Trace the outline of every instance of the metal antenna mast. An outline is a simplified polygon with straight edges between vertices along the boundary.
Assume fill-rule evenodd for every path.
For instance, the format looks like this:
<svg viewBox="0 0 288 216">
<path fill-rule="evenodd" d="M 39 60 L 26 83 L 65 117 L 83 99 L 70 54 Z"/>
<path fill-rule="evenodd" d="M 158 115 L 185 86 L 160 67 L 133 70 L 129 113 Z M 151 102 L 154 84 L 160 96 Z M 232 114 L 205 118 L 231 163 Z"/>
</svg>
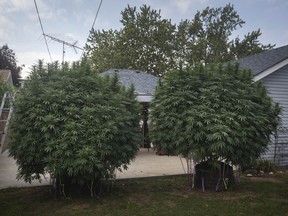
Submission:
<svg viewBox="0 0 288 216">
<path fill-rule="evenodd" d="M 83 49 L 83 48 L 76 46 L 76 45 L 78 41 L 76 41 L 72 44 L 73 43 L 69 43 L 65 41 L 43 33 L 44 37 L 46 37 L 50 38 L 50 39 L 63 44 L 63 51 L 62 60 L 62 64 L 64 64 L 65 49 L 65 45 L 73 48 L 76 54 L 77 54 L 77 50 L 76 49 L 84 50 Z"/>
</svg>

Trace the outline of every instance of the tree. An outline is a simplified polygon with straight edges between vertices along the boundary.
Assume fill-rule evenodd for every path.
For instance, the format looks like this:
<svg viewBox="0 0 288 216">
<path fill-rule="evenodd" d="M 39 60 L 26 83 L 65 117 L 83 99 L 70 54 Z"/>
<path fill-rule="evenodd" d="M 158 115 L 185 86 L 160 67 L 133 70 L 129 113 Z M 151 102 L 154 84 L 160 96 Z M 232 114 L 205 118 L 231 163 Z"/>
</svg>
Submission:
<svg viewBox="0 0 288 216">
<path fill-rule="evenodd" d="M 127 65 L 135 69 L 146 71 L 157 76 L 162 76 L 165 71 L 174 65 L 173 55 L 174 43 L 175 25 L 172 24 L 170 20 L 162 19 L 160 12 L 152 9 L 148 6 L 144 5 L 140 8 L 140 12 L 136 12 L 136 7 L 131 7 L 129 6 L 121 12 L 122 16 L 121 22 L 123 25 L 122 33 L 119 38 L 120 46 L 120 52 L 125 53 L 124 57 L 124 61 L 127 62 Z"/>
<path fill-rule="evenodd" d="M 13 50 L 9 49 L 8 45 L 3 45 L 0 49 L 0 69 L 8 69 L 11 71 L 13 83 L 15 85 L 19 85 L 19 81 L 20 75 L 21 67 L 18 67 L 16 62 L 16 58 L 15 54 Z"/>
<path fill-rule="evenodd" d="M 156 91 L 151 108 L 151 116 L 152 122 L 150 130 L 151 140 L 156 147 L 165 151 L 169 154 L 177 154 L 188 157 L 192 154 L 199 162 L 208 160 L 212 161 L 223 160 L 229 163 L 242 166 L 259 157 L 266 149 L 270 140 L 270 135 L 275 132 L 279 121 L 279 115 L 280 109 L 278 105 L 273 103 L 264 86 L 261 82 L 253 83 L 251 72 L 246 70 L 239 70 L 238 65 L 234 66 L 211 65 L 204 67 L 201 65 L 190 68 L 168 72 L 165 78 L 159 85 Z"/>
<path fill-rule="evenodd" d="M 238 26 L 242 26 L 244 22 L 239 16 L 232 6 L 229 4 L 222 8 L 212 8 L 208 7 L 202 11 L 198 11 L 195 15 L 192 21 L 182 21 L 178 26 L 183 28 L 183 26 L 188 30 L 184 32 L 187 34 L 188 41 L 186 41 L 187 45 L 186 50 L 186 56 L 184 56 L 185 61 L 194 64 L 201 62 L 206 63 L 227 61 L 228 57 L 228 50 L 230 46 L 229 38 L 231 35 L 233 30 L 236 30 Z"/>
<path fill-rule="evenodd" d="M 259 36 L 261 36 L 262 32 L 261 34 L 260 29 L 256 30 L 258 31 L 253 31 L 244 36 L 244 39 L 241 41 L 238 36 L 232 43 L 231 48 L 230 46 L 231 59 L 238 59 L 251 55 L 259 53 L 272 48 L 274 47 L 274 45 L 268 44 L 269 45 L 264 45 L 259 42 Z"/>
<path fill-rule="evenodd" d="M 200 62 L 207 64 L 213 63 L 226 62 L 243 57 L 247 55 L 255 54 L 274 47 L 275 46 L 270 44 L 266 45 L 261 44 L 258 39 L 261 34 L 259 29 L 246 34 L 242 40 L 238 37 L 232 38 L 233 33 L 243 26 L 245 23 L 238 14 L 233 5 L 227 4 L 225 7 L 213 8 L 208 7 L 202 11 L 198 11 L 192 20 L 183 20 L 177 25 L 172 24 L 171 20 L 163 19 L 160 12 L 152 9 L 149 6 L 143 5 L 138 13 L 137 8 L 128 6 L 121 12 L 122 16 L 121 22 L 123 26 L 118 32 L 113 30 L 98 32 L 93 31 L 90 36 L 86 51 L 90 60 L 95 64 L 100 64 L 112 68 L 132 68 L 146 71 L 157 76 L 162 76 L 169 70 L 185 66 L 193 66 Z"/>
<path fill-rule="evenodd" d="M 140 8 L 140 12 L 136 12 L 136 7 L 131 7 L 129 6 L 121 12 L 122 16 L 121 23 L 123 24 L 123 28 L 119 31 L 115 31 L 111 30 L 107 31 L 93 31 L 89 38 L 86 48 L 89 57 L 94 64 L 105 64 L 105 67 L 110 65 L 110 68 L 133 68 L 138 70 L 142 70 L 157 76 L 162 76 L 163 73 L 174 65 L 174 43 L 175 25 L 172 24 L 170 20 L 164 19 L 161 18 L 160 11 L 153 10 L 148 6 L 144 5 Z"/>
<path fill-rule="evenodd" d="M 42 174 L 46 172 L 50 173 L 52 177 L 56 177 L 57 189 L 62 185 L 68 188 L 71 183 L 88 184 L 92 197 L 101 180 L 112 178 L 116 169 L 126 168 L 137 152 L 140 138 L 138 103 L 135 99 L 133 86 L 127 90 L 119 84 L 116 76 L 112 78 L 107 77 L 101 78 L 92 71 L 84 59 L 81 63 L 74 63 L 70 69 L 66 65 L 61 69 L 57 63 L 45 67 L 41 61 L 34 67 L 29 81 L 25 82 L 25 87 L 18 93 L 15 103 L 11 129 L 10 152 L 19 165 L 18 179 L 23 179 L 29 182 L 34 179 L 40 179 Z"/>
<path fill-rule="evenodd" d="M 121 54 L 119 56 L 120 50 L 119 52 L 118 44 L 119 36 L 120 32 L 113 30 L 103 31 L 105 30 L 99 31 L 92 30 L 92 31 L 88 39 L 88 44 L 86 47 L 87 55 L 90 56 L 92 65 L 97 71 L 99 73 L 111 68 L 124 68 L 126 67 L 123 63 Z"/>
<path fill-rule="evenodd" d="M 235 39 L 231 38 L 233 32 L 242 27 L 245 23 L 238 14 L 233 5 L 227 4 L 225 7 L 213 8 L 208 7 L 202 11 L 197 12 L 192 20 L 187 20 L 181 21 L 179 25 L 178 25 L 177 38 L 182 38 L 181 42 L 178 47 L 178 54 L 183 63 L 190 65 L 194 65 L 200 62 L 207 64 L 210 63 L 215 63 L 226 62 L 249 55 L 255 54 L 274 47 L 275 46 L 270 44 L 266 45 L 259 43 L 258 38 L 261 34 L 260 29 L 251 32 L 244 36 L 243 41 L 238 37 Z"/>
</svg>

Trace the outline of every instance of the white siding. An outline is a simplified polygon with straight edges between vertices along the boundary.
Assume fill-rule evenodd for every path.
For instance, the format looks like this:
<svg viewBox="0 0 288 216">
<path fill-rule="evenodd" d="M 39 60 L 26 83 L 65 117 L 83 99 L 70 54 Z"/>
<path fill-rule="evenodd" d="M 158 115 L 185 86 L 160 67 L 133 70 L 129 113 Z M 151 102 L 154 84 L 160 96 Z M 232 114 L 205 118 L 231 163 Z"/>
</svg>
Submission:
<svg viewBox="0 0 288 216">
<path fill-rule="evenodd" d="M 282 108 L 282 125 L 284 128 L 288 128 L 288 64 L 273 73 L 262 79 L 268 91 L 270 96 L 272 97 L 275 102 L 279 103 Z M 275 139 L 270 146 L 267 152 L 263 157 L 266 159 L 273 160 L 280 165 L 288 165 L 288 130 L 285 130 L 279 133 L 278 143 L 279 144 L 275 145 Z M 277 155 L 275 156 L 275 151 Z"/>
</svg>

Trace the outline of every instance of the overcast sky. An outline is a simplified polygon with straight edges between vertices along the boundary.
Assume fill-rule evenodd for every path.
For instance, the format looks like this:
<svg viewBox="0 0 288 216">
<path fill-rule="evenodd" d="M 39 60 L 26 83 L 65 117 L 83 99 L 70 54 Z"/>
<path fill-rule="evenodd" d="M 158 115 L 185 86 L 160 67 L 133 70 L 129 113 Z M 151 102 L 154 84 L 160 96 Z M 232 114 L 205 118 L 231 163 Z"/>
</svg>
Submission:
<svg viewBox="0 0 288 216">
<path fill-rule="evenodd" d="M 140 7 L 142 4 L 150 5 L 152 9 L 161 10 L 161 14 L 163 18 L 171 19 L 173 23 L 178 23 L 182 19 L 192 19 L 197 10 L 202 10 L 208 7 L 223 7 L 229 3 L 233 4 L 240 17 L 247 23 L 241 29 L 235 32 L 240 38 L 245 34 L 253 30 L 261 29 L 262 35 L 259 41 L 265 44 L 269 43 L 274 44 L 278 47 L 288 44 L 288 0 L 222 0 L 104 0 L 94 27 L 96 29 L 118 29 L 122 26 L 119 21 L 121 18 L 121 12 L 127 5 Z M 34 0 L 0 0 L 0 46 L 7 44 L 16 54 L 19 65 L 25 64 L 23 75 L 26 76 L 30 68 L 38 59 L 42 59 L 49 63 L 50 61 L 42 34 L 35 7 Z M 78 41 L 77 45 L 83 47 L 85 43 L 93 22 L 100 0 L 36 0 L 45 33 L 70 43 Z M 52 59 L 62 62 L 62 44 L 49 40 L 48 43 L 51 53 Z M 77 55 L 73 49 L 66 47 L 65 60 L 78 60 L 82 54 L 80 50 Z"/>
</svg>

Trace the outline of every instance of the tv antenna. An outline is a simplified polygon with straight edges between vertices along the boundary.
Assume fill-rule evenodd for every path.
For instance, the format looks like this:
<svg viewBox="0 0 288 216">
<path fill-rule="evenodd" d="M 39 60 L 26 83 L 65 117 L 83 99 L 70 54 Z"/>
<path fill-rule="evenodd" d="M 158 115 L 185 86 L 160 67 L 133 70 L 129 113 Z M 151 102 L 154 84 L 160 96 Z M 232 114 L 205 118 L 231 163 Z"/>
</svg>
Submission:
<svg viewBox="0 0 288 216">
<path fill-rule="evenodd" d="M 77 49 L 82 50 L 83 50 L 83 48 L 76 46 L 76 45 L 78 41 L 73 42 L 75 43 L 70 43 L 63 40 L 57 38 L 50 35 L 48 35 L 44 33 L 43 32 L 44 37 L 48 37 L 50 39 L 55 41 L 59 43 L 62 43 L 63 47 L 62 58 L 62 64 L 64 64 L 65 50 L 65 45 L 73 48 L 76 54 L 77 54 Z"/>
</svg>

